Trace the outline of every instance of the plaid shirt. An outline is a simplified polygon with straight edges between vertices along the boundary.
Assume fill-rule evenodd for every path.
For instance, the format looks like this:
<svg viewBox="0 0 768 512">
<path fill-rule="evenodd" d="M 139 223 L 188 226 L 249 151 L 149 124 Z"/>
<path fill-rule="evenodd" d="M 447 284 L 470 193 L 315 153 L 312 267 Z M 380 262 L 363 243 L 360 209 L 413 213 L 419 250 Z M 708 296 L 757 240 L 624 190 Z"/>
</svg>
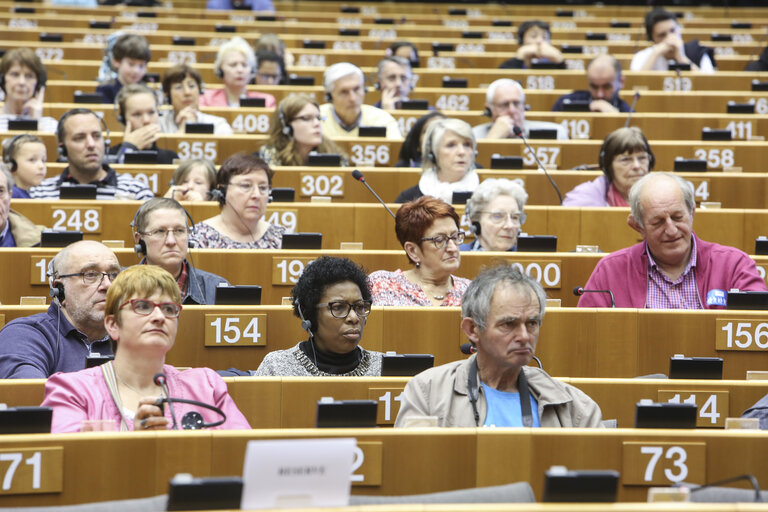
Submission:
<svg viewBox="0 0 768 512">
<path fill-rule="evenodd" d="M 645 248 L 649 263 L 648 274 L 648 286 L 646 307 L 653 309 L 703 309 L 697 288 L 695 278 L 696 256 L 697 258 L 695 238 L 691 236 L 692 246 L 691 257 L 683 273 L 677 280 L 673 281 L 661 272 L 651 254 L 646 243 Z"/>
</svg>

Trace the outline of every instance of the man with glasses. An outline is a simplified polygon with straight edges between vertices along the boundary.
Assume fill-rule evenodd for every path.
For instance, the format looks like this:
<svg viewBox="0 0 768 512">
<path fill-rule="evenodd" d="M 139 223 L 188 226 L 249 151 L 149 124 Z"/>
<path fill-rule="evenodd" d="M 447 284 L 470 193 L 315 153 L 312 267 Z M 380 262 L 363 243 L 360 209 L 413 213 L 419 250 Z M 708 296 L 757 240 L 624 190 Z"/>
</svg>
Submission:
<svg viewBox="0 0 768 512">
<path fill-rule="evenodd" d="M 567 130 L 563 126 L 556 123 L 539 121 L 530 121 L 525 119 L 525 93 L 519 82 L 506 78 L 501 78 L 491 83 L 486 92 L 486 109 L 484 113 L 491 117 L 491 121 L 474 127 L 473 132 L 477 140 L 484 139 L 499 139 L 514 138 L 514 126 L 520 127 L 527 138 L 532 130 L 556 130 L 558 140 L 568 140 Z"/>
<path fill-rule="evenodd" d="M 106 292 L 120 271 L 120 265 L 113 251 L 97 241 L 80 241 L 67 246 L 50 261 L 48 271 L 52 302 L 47 312 L 16 319 L 8 323 L 0 332 L 0 378 L 46 378 L 56 372 L 71 372 L 86 368 L 86 359 L 90 354 L 111 355 L 113 351 L 104 324 Z"/>
<path fill-rule="evenodd" d="M 630 216 L 627 223 L 642 236 L 644 241 L 601 258 L 584 288 L 594 290 L 608 290 L 612 293 L 586 293 L 579 299 L 578 307 L 613 307 L 665 309 L 699 309 L 722 308 L 726 306 L 727 292 L 734 289 L 742 291 L 766 291 L 766 284 L 759 274 L 754 261 L 738 249 L 701 240 L 693 232 L 693 219 L 695 207 L 694 191 L 691 183 L 674 174 L 663 172 L 655 172 L 646 175 L 633 185 L 629 193 Z"/>
<path fill-rule="evenodd" d="M 213 304 L 215 300 L 215 288 L 220 285 L 229 285 L 225 279 L 217 275 L 194 268 L 187 259 L 188 250 L 192 244 L 191 231 L 192 223 L 184 207 L 172 198 L 153 198 L 140 206 L 133 221 L 135 249 L 138 255 L 145 255 L 141 263 L 160 266 L 174 276 L 180 288 L 183 304 Z"/>
</svg>

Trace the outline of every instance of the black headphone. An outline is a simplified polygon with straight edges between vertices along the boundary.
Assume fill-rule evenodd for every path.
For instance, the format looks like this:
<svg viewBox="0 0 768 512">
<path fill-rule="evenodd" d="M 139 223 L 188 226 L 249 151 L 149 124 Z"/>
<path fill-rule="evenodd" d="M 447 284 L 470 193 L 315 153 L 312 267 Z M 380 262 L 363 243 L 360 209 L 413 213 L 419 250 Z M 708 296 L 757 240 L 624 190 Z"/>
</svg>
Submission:
<svg viewBox="0 0 768 512">
<path fill-rule="evenodd" d="M 57 130 L 58 150 L 59 160 L 64 161 L 67 159 L 68 155 L 66 146 L 64 142 L 65 128 L 65 123 L 69 117 L 82 114 L 90 114 L 95 116 L 100 122 L 105 133 L 104 144 L 105 146 L 104 151 L 105 155 L 109 153 L 111 142 L 110 135 L 110 131 L 106 123 L 103 118 L 99 116 L 93 111 L 89 109 L 80 107 L 78 108 L 72 109 L 63 114 L 58 123 Z"/>
<path fill-rule="evenodd" d="M 310 321 L 305 318 L 301 309 L 299 298 L 296 298 L 294 301 L 298 314 L 302 321 L 301 326 L 302 329 L 307 331 L 311 339 L 314 336 L 311 329 L 312 325 Z"/>
<path fill-rule="evenodd" d="M 482 110 L 482 115 L 488 117 L 492 117 L 492 113 L 489 107 L 486 105 L 484 108 L 483 112 Z"/>
<path fill-rule="evenodd" d="M 5 148 L 3 156 L 3 161 L 8 165 L 11 172 L 15 172 L 18 167 L 17 163 L 14 157 L 11 156 L 14 151 L 14 147 L 20 138 L 28 134 L 20 134 L 13 137 L 5 144 Z"/>
<path fill-rule="evenodd" d="M 40 72 L 41 73 L 36 73 L 37 82 L 33 94 L 37 94 L 41 88 L 45 86 L 47 81 L 47 72 L 44 67 Z M 4 93 L 6 92 L 5 87 L 5 73 L 0 76 L 0 88 Z"/>
<path fill-rule="evenodd" d="M 133 237 L 135 241 L 137 232 L 140 236 L 138 241 L 134 246 L 135 253 L 140 256 L 148 254 L 147 253 L 146 243 L 141 236 L 143 234 L 135 231 L 136 221 L 139 214 L 143 212 L 147 204 L 146 202 L 139 207 L 130 223 Z M 190 235 L 188 238 L 188 248 L 194 248 L 195 246 L 193 239 L 196 233 L 195 224 L 191 216 L 184 207 L 181 208 L 189 222 L 189 229 Z"/>
<path fill-rule="evenodd" d="M 434 136 L 434 131 L 431 132 L 429 138 L 425 141 L 424 156 L 428 161 L 433 163 L 433 164 L 437 165 L 437 160 L 432 147 L 432 140 Z"/>
<path fill-rule="evenodd" d="M 473 223 L 472 221 L 470 228 L 470 232 L 474 234 L 476 236 L 480 236 L 481 234 L 481 225 L 479 221 L 474 221 Z"/>
<path fill-rule="evenodd" d="M 282 133 L 289 137 L 293 137 L 293 129 L 291 125 L 287 122 L 283 111 L 283 107 L 281 104 L 278 108 L 278 116 L 283 126 Z"/>
<path fill-rule="evenodd" d="M 218 202 L 220 206 L 224 206 L 226 202 L 227 185 L 222 185 L 209 191 L 208 195 L 209 195 L 210 200 L 214 200 Z"/>
<path fill-rule="evenodd" d="M 57 299 L 60 305 L 62 305 L 65 299 L 65 290 L 62 282 L 54 279 L 58 273 L 54 268 L 54 264 L 56 257 L 55 255 L 49 262 L 47 270 L 47 275 L 49 278 L 49 287 L 50 285 L 49 296 L 53 299 Z"/>
</svg>

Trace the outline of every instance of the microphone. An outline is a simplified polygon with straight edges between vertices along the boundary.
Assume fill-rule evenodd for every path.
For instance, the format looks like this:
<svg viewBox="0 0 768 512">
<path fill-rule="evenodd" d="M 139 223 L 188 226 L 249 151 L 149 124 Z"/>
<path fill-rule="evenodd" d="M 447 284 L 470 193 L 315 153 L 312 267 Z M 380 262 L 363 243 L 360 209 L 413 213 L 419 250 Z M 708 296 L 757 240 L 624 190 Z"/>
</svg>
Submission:
<svg viewBox="0 0 768 512">
<path fill-rule="evenodd" d="M 752 474 L 745 474 L 713 482 L 708 484 L 693 488 L 689 488 L 691 493 L 697 492 L 704 489 L 729 483 L 741 480 L 747 480 L 750 484 L 755 492 L 754 502 L 762 502 L 760 490 L 757 480 Z M 673 487 L 682 487 L 679 483 L 673 485 Z"/>
<path fill-rule="evenodd" d="M 631 118 L 633 112 L 634 112 L 636 104 L 640 97 L 640 94 L 638 90 L 635 90 L 634 96 L 633 98 L 633 102 L 630 108 L 627 118 L 625 122 L 624 128 L 628 128 Z M 679 74 L 679 69 L 678 72 Z"/>
<path fill-rule="evenodd" d="M 159 385 L 161 388 L 161 392 L 163 396 L 163 401 L 168 403 L 169 407 L 170 414 L 172 419 L 172 430 L 178 430 L 178 425 L 173 407 L 173 404 L 170 398 L 168 389 L 167 385 L 167 381 L 166 377 L 164 373 L 160 372 L 155 375 L 153 380 L 154 380 L 155 385 Z"/>
<path fill-rule="evenodd" d="M 366 180 L 363 174 L 359 170 L 355 169 L 352 173 L 352 177 L 364 184 L 365 186 L 375 197 L 384 207 L 394 219 L 397 219 L 395 215 L 373 189 L 368 185 Z"/>
<path fill-rule="evenodd" d="M 611 301 L 611 307 L 614 308 L 616 307 L 615 303 L 614 296 L 611 290 L 602 290 L 586 289 L 582 287 L 578 286 L 573 289 L 573 294 L 576 296 L 580 296 L 586 293 L 606 293 L 610 295 Z"/>
<path fill-rule="evenodd" d="M 514 134 L 521 138 L 538 165 L 540 170 L 544 173 L 555 190 L 557 194 L 559 201 L 558 205 L 562 205 L 563 200 L 562 195 L 559 189 L 533 150 L 523 133 L 522 129 L 518 126 L 514 124 L 513 129 Z"/>
</svg>

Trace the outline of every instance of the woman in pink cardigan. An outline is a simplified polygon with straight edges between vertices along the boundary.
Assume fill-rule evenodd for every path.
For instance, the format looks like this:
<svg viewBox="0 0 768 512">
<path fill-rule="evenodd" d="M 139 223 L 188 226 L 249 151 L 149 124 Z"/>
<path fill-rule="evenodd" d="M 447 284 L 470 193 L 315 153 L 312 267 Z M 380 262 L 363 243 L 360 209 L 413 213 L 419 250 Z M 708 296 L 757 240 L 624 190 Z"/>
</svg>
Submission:
<svg viewBox="0 0 768 512">
<path fill-rule="evenodd" d="M 224 84 L 224 89 L 206 89 L 199 101 L 199 106 L 232 107 L 240 107 L 240 97 L 255 98 L 264 98 L 266 108 L 273 108 L 276 103 L 274 96 L 269 94 L 252 91 L 248 91 L 247 87 L 254 75 L 257 68 L 256 58 L 253 50 L 247 42 L 242 37 L 233 37 L 230 41 L 220 46 L 214 65 L 215 72 L 222 80 Z"/>
<path fill-rule="evenodd" d="M 110 337 L 116 342 L 115 359 L 101 366 L 70 373 L 56 373 L 46 381 L 43 405 L 53 407 L 52 433 L 79 432 L 85 420 L 113 420 L 118 430 L 161 430 L 178 428 L 196 415 L 206 424 L 215 423 L 222 419 L 216 412 L 190 404 L 175 402 L 171 413 L 170 406 L 160 403 L 161 387 L 154 381 L 157 374 L 165 374 L 169 397 L 196 401 L 218 407 L 226 417 L 215 429 L 250 429 L 249 423 L 234 403 L 223 380 L 209 368 L 198 368 L 181 371 L 164 363 L 166 354 L 174 344 L 181 309 L 179 285 L 171 274 L 159 267 L 139 264 L 129 268 L 118 275 L 107 292 L 105 308 L 105 326 Z M 73 280 L 86 276 L 72 275 Z M 97 277 L 110 279 L 106 274 Z"/>
</svg>

